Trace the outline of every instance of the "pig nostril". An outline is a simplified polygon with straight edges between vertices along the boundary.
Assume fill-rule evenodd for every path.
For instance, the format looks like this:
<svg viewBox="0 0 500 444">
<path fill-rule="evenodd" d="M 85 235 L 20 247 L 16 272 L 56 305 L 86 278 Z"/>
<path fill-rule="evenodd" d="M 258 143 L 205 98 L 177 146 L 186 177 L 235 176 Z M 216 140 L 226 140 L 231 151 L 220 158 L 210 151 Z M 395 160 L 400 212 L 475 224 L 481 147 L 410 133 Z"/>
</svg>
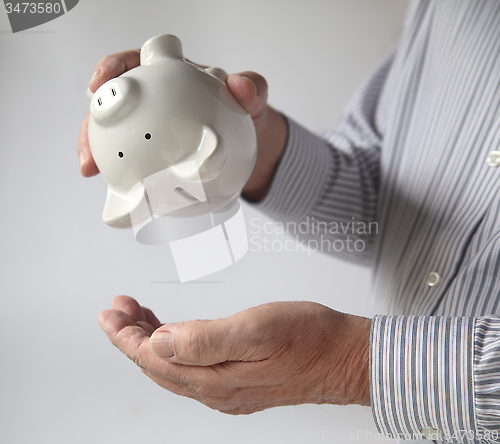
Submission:
<svg viewBox="0 0 500 444">
<path fill-rule="evenodd" d="M 123 152 L 118 152 L 118 156 L 121 158 L 123 158 L 124 155 Z"/>
<path fill-rule="evenodd" d="M 103 105 L 102 104 L 102 99 L 99 97 L 97 101 L 99 106 Z"/>
<path fill-rule="evenodd" d="M 146 133 L 145 136 L 145 137 L 147 140 L 151 139 L 151 134 L 150 133 Z"/>
</svg>

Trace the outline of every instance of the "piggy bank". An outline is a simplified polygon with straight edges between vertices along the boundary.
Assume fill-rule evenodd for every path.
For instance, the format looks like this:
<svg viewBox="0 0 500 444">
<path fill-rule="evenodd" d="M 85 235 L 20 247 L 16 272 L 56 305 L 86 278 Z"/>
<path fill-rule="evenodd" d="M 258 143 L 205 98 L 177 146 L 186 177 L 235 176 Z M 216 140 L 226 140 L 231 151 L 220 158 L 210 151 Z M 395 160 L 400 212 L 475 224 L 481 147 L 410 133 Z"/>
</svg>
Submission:
<svg viewBox="0 0 500 444">
<path fill-rule="evenodd" d="M 256 137 L 252 120 L 231 94 L 226 83 L 227 75 L 218 68 L 203 69 L 183 59 L 181 41 L 173 35 L 160 35 L 149 40 L 142 46 L 139 66 L 103 84 L 94 94 L 90 94 L 89 144 L 97 166 L 108 187 L 103 219 L 106 224 L 118 228 L 132 228 L 139 242 L 151 244 L 170 243 L 175 256 L 175 247 L 186 255 L 186 248 L 210 256 L 207 252 L 221 253 L 212 240 L 206 241 L 216 230 L 222 243 L 228 244 L 228 254 L 232 261 L 241 256 L 242 246 L 242 218 L 238 198 L 253 169 L 256 158 Z M 173 244 L 194 236 L 198 238 L 180 247 Z"/>
</svg>

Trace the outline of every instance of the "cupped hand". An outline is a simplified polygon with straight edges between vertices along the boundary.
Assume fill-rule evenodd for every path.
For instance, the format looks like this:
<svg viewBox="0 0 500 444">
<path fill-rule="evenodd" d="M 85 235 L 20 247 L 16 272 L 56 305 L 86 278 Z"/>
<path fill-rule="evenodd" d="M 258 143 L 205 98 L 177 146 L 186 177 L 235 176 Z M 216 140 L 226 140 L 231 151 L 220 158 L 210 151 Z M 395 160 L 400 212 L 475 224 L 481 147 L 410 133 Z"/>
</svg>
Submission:
<svg viewBox="0 0 500 444">
<path fill-rule="evenodd" d="M 280 302 L 261 305 L 222 319 L 189 321 L 162 325 L 150 310 L 140 306 L 133 298 L 122 296 L 113 299 L 112 310 L 102 311 L 98 321 L 112 343 L 140 367 L 144 373 L 160 386 L 176 394 L 196 399 L 211 408 L 230 414 L 246 414 L 277 406 L 311 403 L 354 404 L 369 405 L 368 348 L 371 320 L 341 313 L 316 303 L 308 302 Z"/>
<path fill-rule="evenodd" d="M 227 83 L 230 91 L 239 103 L 252 117 L 255 127 L 257 138 L 257 158 L 254 170 L 243 190 L 249 200 L 258 201 L 265 195 L 272 181 L 273 176 L 285 147 L 288 131 L 286 122 L 283 116 L 267 104 L 268 88 L 266 80 L 260 75 L 250 71 L 234 74 L 228 76 Z M 119 76 L 125 72 L 136 67 L 140 64 L 140 49 L 135 49 L 110 55 L 102 59 L 96 66 L 89 84 L 90 91 L 94 93 L 100 86 L 109 80 Z M 90 177 L 100 173 L 92 156 L 88 139 L 88 129 L 89 113 L 87 113 L 80 130 L 77 145 L 81 174 L 85 177 Z"/>
</svg>

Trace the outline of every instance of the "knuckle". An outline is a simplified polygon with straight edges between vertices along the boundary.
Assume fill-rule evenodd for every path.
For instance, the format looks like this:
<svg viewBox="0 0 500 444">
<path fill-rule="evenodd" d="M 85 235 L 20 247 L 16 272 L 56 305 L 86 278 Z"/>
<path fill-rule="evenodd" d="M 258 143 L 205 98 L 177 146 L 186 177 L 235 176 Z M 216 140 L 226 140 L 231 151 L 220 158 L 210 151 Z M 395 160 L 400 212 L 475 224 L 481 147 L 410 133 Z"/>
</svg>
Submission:
<svg viewBox="0 0 500 444">
<path fill-rule="evenodd" d="M 213 397 L 208 397 L 202 400 L 202 403 L 208 407 L 214 410 L 220 411 L 222 413 L 233 415 L 237 415 L 245 413 L 248 413 L 247 408 L 241 403 L 231 394 L 219 394 Z"/>
<path fill-rule="evenodd" d="M 216 405 L 216 409 L 222 413 L 234 416 L 238 415 L 249 414 L 253 412 L 254 410 L 246 404 L 237 400 L 231 400 L 217 406 Z"/>
<path fill-rule="evenodd" d="M 198 321 L 195 326 L 194 324 L 187 334 L 186 341 L 182 348 L 182 358 L 190 362 L 197 363 L 201 361 L 206 353 L 209 349 L 210 338 L 205 326 L 205 322 Z"/>
<path fill-rule="evenodd" d="M 104 71 L 109 64 L 112 57 L 111 55 L 107 55 L 100 60 L 96 66 L 96 70 L 100 68 L 104 69 Z"/>
<path fill-rule="evenodd" d="M 241 74 L 251 79 L 257 87 L 258 91 L 262 91 L 263 92 L 267 91 L 268 87 L 268 85 L 267 81 L 263 76 L 259 74 L 254 72 L 248 71 Z"/>
<path fill-rule="evenodd" d="M 124 64 L 125 66 L 123 59 L 115 54 L 114 54 L 103 57 L 96 67 L 96 70 L 101 67 L 103 74 L 106 81 L 119 75 L 123 73 L 125 69 Z"/>
<path fill-rule="evenodd" d="M 240 407 L 230 407 L 232 408 L 227 408 L 219 409 L 220 412 L 229 415 L 236 416 L 244 414 L 248 414 L 251 413 Z"/>
<path fill-rule="evenodd" d="M 208 366 L 202 376 L 194 377 L 196 378 L 190 377 L 185 387 L 187 391 L 197 399 L 206 404 L 216 404 L 221 401 L 229 398 L 230 390 L 222 382 L 216 372 L 211 371 L 212 367 Z"/>
<path fill-rule="evenodd" d="M 267 80 L 261 75 L 256 73 L 255 74 L 256 81 L 262 88 L 267 90 L 268 86 Z"/>
<path fill-rule="evenodd" d="M 182 395 L 192 399 L 194 399 L 208 406 L 215 402 L 215 400 L 219 395 L 217 391 L 210 388 L 203 384 L 202 382 L 191 380 L 182 384 L 176 383 L 182 387 Z"/>
<path fill-rule="evenodd" d="M 127 355 L 138 367 L 142 369 L 147 370 L 147 366 L 145 361 L 142 359 L 141 354 L 141 349 L 140 344 L 134 344 L 132 347 L 133 352 L 128 353 Z"/>
</svg>

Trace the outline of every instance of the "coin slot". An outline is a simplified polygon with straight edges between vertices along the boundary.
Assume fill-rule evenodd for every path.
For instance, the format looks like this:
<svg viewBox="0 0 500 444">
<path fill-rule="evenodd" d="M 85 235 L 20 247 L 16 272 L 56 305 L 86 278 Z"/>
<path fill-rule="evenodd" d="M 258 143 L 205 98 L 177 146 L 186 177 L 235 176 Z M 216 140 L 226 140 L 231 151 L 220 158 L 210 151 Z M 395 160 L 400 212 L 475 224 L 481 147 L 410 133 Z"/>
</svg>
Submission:
<svg viewBox="0 0 500 444">
<path fill-rule="evenodd" d="M 185 198 L 193 202 L 201 202 L 197 198 L 185 190 L 181 187 L 177 187 L 173 190 L 175 191 L 179 194 L 183 196 Z"/>
</svg>

